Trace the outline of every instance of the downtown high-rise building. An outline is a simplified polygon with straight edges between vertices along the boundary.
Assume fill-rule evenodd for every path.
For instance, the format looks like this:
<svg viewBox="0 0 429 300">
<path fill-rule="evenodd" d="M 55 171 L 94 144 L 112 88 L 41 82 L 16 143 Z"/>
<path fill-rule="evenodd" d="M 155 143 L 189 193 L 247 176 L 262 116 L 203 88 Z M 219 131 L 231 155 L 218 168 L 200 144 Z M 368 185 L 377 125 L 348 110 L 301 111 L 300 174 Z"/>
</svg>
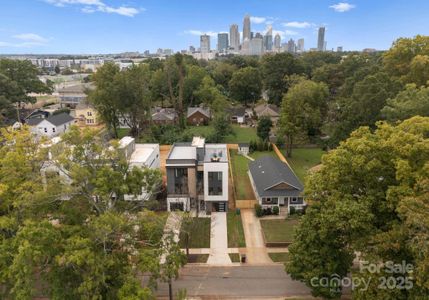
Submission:
<svg viewBox="0 0 429 300">
<path fill-rule="evenodd" d="M 280 34 L 277 33 L 274 38 L 274 49 L 278 51 L 279 49 L 280 51 L 281 45 L 281 38 Z"/>
<path fill-rule="evenodd" d="M 219 52 L 225 52 L 228 50 L 229 46 L 228 33 L 218 33 L 218 41 L 217 48 Z"/>
<path fill-rule="evenodd" d="M 297 44 L 297 52 L 302 52 L 300 53 L 304 52 L 305 48 L 304 50 L 304 39 L 302 38 L 300 39 L 298 39 Z"/>
<path fill-rule="evenodd" d="M 270 51 L 272 50 L 273 42 L 272 30 L 272 26 L 270 25 L 268 28 L 266 33 L 264 37 L 264 49 L 268 51 Z"/>
<path fill-rule="evenodd" d="M 250 40 L 251 38 L 251 32 L 250 17 L 251 16 L 247 15 L 244 17 L 243 26 L 243 42 L 246 39 Z"/>
<path fill-rule="evenodd" d="M 240 35 L 237 24 L 232 24 L 230 27 L 230 47 L 237 51 L 239 50 L 240 42 Z"/>
<path fill-rule="evenodd" d="M 250 40 L 249 49 L 249 54 L 252 55 L 260 56 L 261 55 L 264 53 L 264 43 L 263 37 L 260 33 L 256 33 L 253 39 Z"/>
<path fill-rule="evenodd" d="M 206 53 L 210 52 L 210 36 L 205 34 L 200 36 L 200 52 L 202 53 Z"/>
<path fill-rule="evenodd" d="M 294 40 L 292 39 L 290 39 L 287 44 L 287 51 L 290 53 L 295 53 L 296 51 L 296 45 Z"/>
<path fill-rule="evenodd" d="M 325 47 L 325 27 L 320 27 L 318 31 L 318 40 L 317 47 L 318 51 L 324 51 Z"/>
</svg>

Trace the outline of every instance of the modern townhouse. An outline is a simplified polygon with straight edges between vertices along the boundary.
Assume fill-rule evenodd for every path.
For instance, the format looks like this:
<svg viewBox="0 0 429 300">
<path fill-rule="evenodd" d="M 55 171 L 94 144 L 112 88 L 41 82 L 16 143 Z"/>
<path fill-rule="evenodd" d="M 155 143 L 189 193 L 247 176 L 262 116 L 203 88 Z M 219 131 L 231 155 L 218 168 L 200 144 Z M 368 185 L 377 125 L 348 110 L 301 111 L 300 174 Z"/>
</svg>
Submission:
<svg viewBox="0 0 429 300">
<path fill-rule="evenodd" d="M 192 209 L 208 213 L 216 211 L 226 211 L 228 206 L 229 193 L 228 176 L 228 156 L 226 144 L 206 144 L 204 138 L 198 137 L 194 137 L 192 143 L 177 143 L 173 145 L 166 160 L 167 186 L 167 207 L 169 211 L 174 210 L 183 210 L 188 211 Z"/>
</svg>

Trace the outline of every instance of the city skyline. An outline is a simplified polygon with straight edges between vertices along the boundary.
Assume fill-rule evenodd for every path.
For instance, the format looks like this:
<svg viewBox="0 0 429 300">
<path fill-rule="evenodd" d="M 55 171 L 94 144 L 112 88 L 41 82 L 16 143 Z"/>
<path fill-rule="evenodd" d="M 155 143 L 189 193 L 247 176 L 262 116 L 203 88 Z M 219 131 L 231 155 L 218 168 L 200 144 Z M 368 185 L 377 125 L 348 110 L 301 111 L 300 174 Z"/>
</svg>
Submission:
<svg viewBox="0 0 429 300">
<path fill-rule="evenodd" d="M 281 2 L 272 0 L 262 3 L 255 1 L 217 2 L 215 6 L 199 1 L 169 1 L 167 6 L 160 1 L 90 0 L 25 0 L 21 1 L 3 0 L 0 15 L 0 54 L 40 54 L 60 53 L 69 54 L 114 53 L 149 50 L 153 53 L 159 48 L 170 48 L 177 52 L 190 46 L 198 47 L 200 35 L 205 34 L 211 36 L 211 48 L 216 49 L 218 33 L 230 33 L 230 25 L 237 24 L 242 43 L 243 19 L 245 15 L 249 15 L 252 32 L 264 35 L 269 25 L 273 27 L 272 37 L 280 35 L 283 44 L 292 39 L 305 39 L 305 49 L 317 48 L 317 35 L 318 27 L 322 26 L 326 28 L 325 39 L 328 43 L 327 50 L 343 47 L 344 51 L 353 50 L 361 50 L 365 48 L 388 49 L 396 38 L 429 33 L 429 21 L 424 15 L 429 8 L 429 4 L 421 1 L 389 1 L 387 6 L 387 1 L 367 1 L 359 0 L 347 2 L 333 1 L 304 1 L 297 3 L 290 1 Z"/>
</svg>

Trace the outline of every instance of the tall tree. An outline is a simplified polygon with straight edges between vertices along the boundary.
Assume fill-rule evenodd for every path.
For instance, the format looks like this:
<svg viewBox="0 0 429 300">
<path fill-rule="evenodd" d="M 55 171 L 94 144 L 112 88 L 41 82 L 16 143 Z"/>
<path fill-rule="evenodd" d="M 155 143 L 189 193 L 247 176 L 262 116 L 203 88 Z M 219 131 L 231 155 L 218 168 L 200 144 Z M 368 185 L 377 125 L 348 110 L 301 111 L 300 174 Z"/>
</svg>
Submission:
<svg viewBox="0 0 429 300">
<path fill-rule="evenodd" d="M 22 103 L 36 103 L 36 98 L 29 95 L 32 93 L 52 93 L 52 87 L 42 82 L 38 77 L 38 70 L 29 60 L 22 60 L 0 59 L 0 106 L 6 107 L 15 106 L 17 111 L 17 120 L 20 122 L 21 118 L 19 113 Z"/>
<path fill-rule="evenodd" d="M 273 125 L 271 119 L 265 115 L 258 120 L 257 129 L 257 135 L 260 139 L 264 141 L 268 141 L 270 132 Z"/>
<path fill-rule="evenodd" d="M 301 79 L 294 84 L 284 96 L 281 108 L 280 123 L 280 133 L 286 136 L 286 149 L 288 157 L 292 155 L 292 148 L 296 137 L 300 135 L 302 136 L 314 135 L 320 133 L 321 127 L 325 117 L 327 108 L 327 100 L 329 93 L 326 84 L 322 83 L 317 83 L 313 81 L 305 79 Z"/>
<path fill-rule="evenodd" d="M 287 75 L 298 74 L 303 73 L 303 68 L 299 61 L 295 57 L 289 53 L 279 53 L 272 55 L 267 55 L 263 56 L 261 64 L 261 70 L 264 86 L 264 88 L 267 92 L 269 99 L 270 103 L 278 105 L 281 103 L 283 94 L 287 91 L 288 86 L 285 84 L 284 79 Z"/>
<path fill-rule="evenodd" d="M 88 92 L 89 101 L 94 105 L 100 116 L 107 126 L 113 136 L 118 138 L 118 134 L 117 130 L 119 125 L 120 112 L 121 104 L 116 84 L 116 79 L 120 72 L 119 66 L 109 62 L 100 67 L 94 75 L 93 73 L 93 81 L 96 88 Z"/>
<path fill-rule="evenodd" d="M 246 107 L 249 103 L 253 103 L 260 98 L 262 86 L 261 76 L 259 70 L 253 67 L 245 67 L 233 73 L 232 77 L 229 83 L 229 86 L 231 97 L 236 100 L 243 103 Z"/>
<path fill-rule="evenodd" d="M 417 88 L 415 84 L 409 84 L 404 91 L 399 92 L 394 98 L 388 99 L 386 105 L 381 112 L 383 117 L 391 121 L 404 120 L 411 117 L 416 115 L 425 116 L 429 116 L 429 87 L 425 87 Z"/>
<path fill-rule="evenodd" d="M 361 127 L 337 148 L 322 157 L 322 168 L 309 176 L 306 182 L 306 195 L 309 206 L 297 230 L 294 243 L 289 247 L 290 261 L 286 267 L 287 272 L 295 279 L 305 282 L 315 296 L 327 298 L 338 298 L 341 293 L 341 286 L 330 280 L 333 276 L 346 277 L 350 272 L 357 252 L 361 260 L 376 264 L 389 261 L 401 264 L 403 260 L 415 266 L 412 274 L 392 274 L 356 272 L 352 276 L 360 278 L 371 275 L 374 284 L 370 286 L 368 291 L 362 292 L 357 287 L 353 292 L 354 298 L 361 299 L 419 299 L 428 293 L 427 274 L 428 257 L 425 250 L 417 248 L 428 242 L 426 215 L 427 209 L 427 193 L 429 150 L 429 118 L 414 117 L 394 126 L 379 122 L 375 131 L 371 131 L 368 127 Z M 384 275 L 397 277 L 406 276 L 415 286 L 411 289 L 378 289 L 379 277 Z M 327 277 L 329 285 L 325 287 L 315 286 L 313 278 L 320 278 Z"/>
</svg>

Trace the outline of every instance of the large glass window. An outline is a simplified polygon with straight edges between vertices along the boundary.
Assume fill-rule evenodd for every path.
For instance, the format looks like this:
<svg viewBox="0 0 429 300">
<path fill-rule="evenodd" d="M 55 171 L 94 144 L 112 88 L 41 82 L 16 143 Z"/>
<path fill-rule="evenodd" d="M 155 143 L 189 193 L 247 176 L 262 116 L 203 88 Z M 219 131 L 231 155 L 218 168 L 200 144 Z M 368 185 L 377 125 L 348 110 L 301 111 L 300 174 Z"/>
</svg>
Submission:
<svg viewBox="0 0 429 300">
<path fill-rule="evenodd" d="M 208 172 L 208 189 L 209 195 L 222 195 L 222 172 Z"/>
<path fill-rule="evenodd" d="M 174 170 L 174 193 L 177 194 L 188 194 L 188 172 L 187 168 L 177 168 L 175 169 Z"/>
</svg>

